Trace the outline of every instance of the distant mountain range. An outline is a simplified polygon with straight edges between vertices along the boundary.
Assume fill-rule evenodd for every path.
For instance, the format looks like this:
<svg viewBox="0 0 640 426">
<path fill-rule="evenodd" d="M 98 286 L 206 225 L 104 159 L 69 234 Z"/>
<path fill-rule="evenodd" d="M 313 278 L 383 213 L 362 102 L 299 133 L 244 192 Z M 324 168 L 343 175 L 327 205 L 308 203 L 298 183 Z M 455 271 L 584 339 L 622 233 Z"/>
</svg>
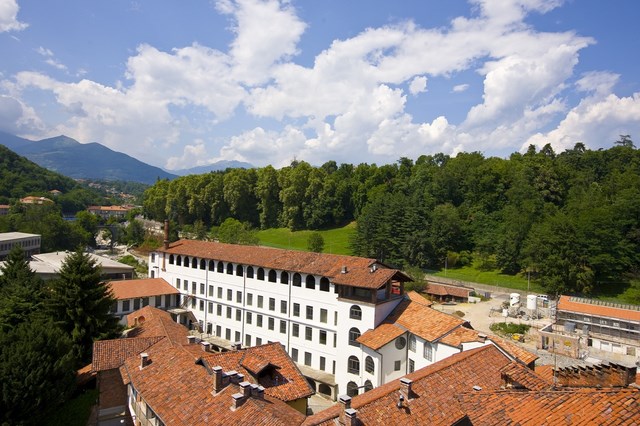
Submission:
<svg viewBox="0 0 640 426">
<path fill-rule="evenodd" d="M 149 165 L 123 153 L 114 151 L 98 143 L 88 143 L 84 144 L 66 136 L 59 136 L 38 141 L 34 141 L 18 137 L 4 132 L 0 132 L 0 143 L 16 153 L 25 157 L 43 167 L 72 178 L 130 181 L 152 184 L 158 179 L 175 179 L 178 175 L 199 174 L 234 167 L 251 168 L 251 164 L 232 161 L 223 161 L 209 165 L 169 172 L 157 167 Z"/>
<path fill-rule="evenodd" d="M 214 171 L 223 171 L 229 168 L 238 168 L 249 169 L 255 167 L 249 163 L 239 161 L 227 160 L 222 160 L 215 163 L 203 166 L 199 166 L 187 169 L 171 170 L 170 172 L 176 174 L 180 176 L 184 176 L 194 174 L 203 174 L 208 173 Z"/>
</svg>

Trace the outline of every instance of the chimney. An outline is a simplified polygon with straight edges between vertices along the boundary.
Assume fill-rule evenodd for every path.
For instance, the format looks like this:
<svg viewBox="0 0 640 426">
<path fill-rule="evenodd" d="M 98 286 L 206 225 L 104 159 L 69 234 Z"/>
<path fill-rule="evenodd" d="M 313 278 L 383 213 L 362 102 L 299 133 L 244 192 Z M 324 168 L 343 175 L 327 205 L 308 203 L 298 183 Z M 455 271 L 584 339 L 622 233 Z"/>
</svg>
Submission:
<svg viewBox="0 0 640 426">
<path fill-rule="evenodd" d="M 339 420 L 340 424 L 350 424 L 349 422 L 350 420 L 347 412 L 350 412 L 351 408 L 351 397 L 347 395 L 339 395 L 338 399 L 341 409 L 340 415 L 339 416 Z"/>
<path fill-rule="evenodd" d="M 222 391 L 223 387 L 224 387 L 223 382 L 223 370 L 221 366 L 217 366 L 212 368 L 213 374 L 213 393 L 214 395 Z"/>
<path fill-rule="evenodd" d="M 167 219 L 165 219 L 164 224 L 164 242 L 163 240 L 164 245 L 164 249 L 167 250 L 169 247 L 169 220 Z"/>
<path fill-rule="evenodd" d="M 196 336 L 189 335 L 190 336 L 187 336 L 189 346 L 190 345 L 195 344 L 196 342 Z"/>
<path fill-rule="evenodd" d="M 400 379 L 400 390 L 401 394 L 405 397 L 406 400 L 412 399 L 412 380 L 405 377 L 404 377 Z"/>
<path fill-rule="evenodd" d="M 226 372 L 226 376 L 227 376 L 230 383 L 239 383 L 237 371 L 233 370 Z"/>
<path fill-rule="evenodd" d="M 252 390 L 251 383 L 246 381 L 242 381 L 239 385 L 241 389 L 241 392 L 245 398 L 251 396 L 252 392 Z"/>
<path fill-rule="evenodd" d="M 356 426 L 358 423 L 357 415 L 357 411 L 353 408 L 349 408 L 344 411 L 344 422 L 346 426 Z"/>
<path fill-rule="evenodd" d="M 258 395 L 258 391 L 259 385 L 255 384 L 251 384 L 250 386 L 251 390 L 251 394 L 253 397 L 257 397 Z"/>
<path fill-rule="evenodd" d="M 348 269 L 346 265 L 344 266 L 342 266 L 341 272 L 342 274 L 346 274 L 348 271 Z"/>
<path fill-rule="evenodd" d="M 210 346 L 211 346 L 210 342 L 204 341 L 201 342 L 202 350 L 205 352 L 210 352 Z"/>
<path fill-rule="evenodd" d="M 140 361 L 140 369 L 142 369 L 148 365 L 149 365 L 150 362 L 148 353 L 144 352 L 140 354 L 141 363 Z"/>
<path fill-rule="evenodd" d="M 257 389 L 257 398 L 262 399 L 264 399 L 264 392 L 265 388 L 264 387 L 260 385 Z"/>
<path fill-rule="evenodd" d="M 234 411 L 241 407 L 246 399 L 242 393 L 236 393 L 232 395 L 232 404 L 231 408 L 233 412 Z"/>
<path fill-rule="evenodd" d="M 240 350 L 242 346 L 242 343 L 240 342 L 236 342 L 231 345 L 232 350 L 235 351 Z"/>
</svg>

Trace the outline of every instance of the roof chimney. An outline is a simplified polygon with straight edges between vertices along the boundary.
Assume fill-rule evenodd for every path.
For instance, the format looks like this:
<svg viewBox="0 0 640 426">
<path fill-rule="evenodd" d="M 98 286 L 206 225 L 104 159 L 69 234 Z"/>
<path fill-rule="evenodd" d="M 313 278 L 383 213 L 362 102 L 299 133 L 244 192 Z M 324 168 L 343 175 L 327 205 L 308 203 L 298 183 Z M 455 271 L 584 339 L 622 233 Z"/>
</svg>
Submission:
<svg viewBox="0 0 640 426">
<path fill-rule="evenodd" d="M 210 352 L 210 348 L 211 346 L 210 342 L 204 341 L 202 341 L 201 344 L 202 348 L 204 352 Z"/>
<path fill-rule="evenodd" d="M 140 354 L 141 363 L 140 361 L 140 369 L 142 369 L 148 365 L 150 364 L 149 356 L 148 353 L 144 352 Z"/>
<path fill-rule="evenodd" d="M 346 274 L 348 271 L 348 269 L 346 265 L 342 266 L 341 272 L 342 274 Z"/>
<path fill-rule="evenodd" d="M 242 343 L 240 342 L 236 342 L 231 345 L 232 350 L 235 351 L 240 350 L 242 346 Z"/>
<path fill-rule="evenodd" d="M 217 366 L 212 368 L 213 374 L 213 391 L 214 395 L 222 391 L 223 387 L 224 387 L 223 382 L 223 370 L 221 366 Z"/>
<path fill-rule="evenodd" d="M 400 389 L 401 393 L 407 400 L 412 399 L 412 380 L 405 377 L 404 377 L 400 379 Z"/>
<path fill-rule="evenodd" d="M 196 336 L 190 335 L 188 336 L 187 337 L 189 346 L 196 343 Z"/>
<path fill-rule="evenodd" d="M 239 385 L 241 389 L 242 393 L 244 397 L 248 397 L 251 396 L 252 392 L 251 383 L 246 381 L 242 381 Z"/>
<path fill-rule="evenodd" d="M 246 399 L 242 393 L 236 393 L 232 395 L 232 404 L 231 409 L 234 411 L 241 407 L 245 401 Z"/>
<path fill-rule="evenodd" d="M 166 251 L 169 247 L 169 220 L 167 219 L 165 219 L 164 224 L 164 238 L 163 245 L 164 243 L 164 248 Z"/>
<path fill-rule="evenodd" d="M 339 422 L 342 424 L 350 424 L 350 418 L 348 412 L 350 413 L 351 407 L 351 397 L 347 395 L 340 395 L 338 399 L 339 403 L 341 407 L 341 411 L 339 417 Z"/>
<path fill-rule="evenodd" d="M 349 408 L 344 411 L 345 416 L 344 417 L 344 422 L 346 426 L 356 426 L 358 423 L 357 415 L 357 411 L 353 408 Z"/>
</svg>

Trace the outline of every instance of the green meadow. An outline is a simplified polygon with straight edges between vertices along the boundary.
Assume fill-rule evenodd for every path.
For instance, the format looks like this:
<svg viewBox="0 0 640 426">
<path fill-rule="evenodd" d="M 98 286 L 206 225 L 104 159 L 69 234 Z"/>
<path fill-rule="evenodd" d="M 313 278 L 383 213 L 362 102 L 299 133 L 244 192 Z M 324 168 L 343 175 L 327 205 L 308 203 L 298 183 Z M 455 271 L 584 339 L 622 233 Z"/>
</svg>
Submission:
<svg viewBox="0 0 640 426">
<path fill-rule="evenodd" d="M 349 246 L 350 237 L 355 234 L 355 223 L 351 223 L 343 227 L 317 231 L 304 230 L 298 231 L 291 231 L 287 228 L 275 228 L 258 231 L 257 235 L 260 241 L 260 245 L 278 248 L 298 250 L 306 251 L 308 238 L 311 233 L 315 232 L 319 232 L 322 236 L 324 240 L 324 253 L 351 255 L 352 253 Z"/>
</svg>

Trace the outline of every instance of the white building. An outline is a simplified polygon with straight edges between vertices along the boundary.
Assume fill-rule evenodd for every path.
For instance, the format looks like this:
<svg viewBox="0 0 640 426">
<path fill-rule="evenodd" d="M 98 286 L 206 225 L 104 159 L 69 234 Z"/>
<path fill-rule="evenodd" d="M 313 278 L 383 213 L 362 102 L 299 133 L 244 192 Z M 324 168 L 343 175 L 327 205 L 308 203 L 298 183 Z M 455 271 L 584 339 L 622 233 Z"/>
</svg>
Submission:
<svg viewBox="0 0 640 426">
<path fill-rule="evenodd" d="M 251 346 L 277 341 L 281 343 L 306 376 L 316 382 L 316 391 L 335 397 L 341 393 L 358 394 L 359 390 L 375 387 L 464 349 L 490 342 L 469 327 L 468 323 L 430 308 L 427 300 L 414 293 L 411 298 L 405 295 L 403 283 L 411 280 L 404 273 L 381 264 L 374 259 L 198 241 L 180 240 L 150 253 L 149 276 L 163 278 L 181 292 L 181 309 L 169 311 L 178 315 L 178 321 L 199 329 L 206 334 Z M 408 356 L 418 342 L 426 355 L 425 341 L 432 350 L 431 358 Z M 449 334 L 451 342 L 443 341 Z"/>
<path fill-rule="evenodd" d="M 109 282 L 109 288 L 116 300 L 111 309 L 111 313 L 120 319 L 121 324 L 126 325 L 128 315 L 148 305 L 165 310 L 177 307 L 177 296 L 179 292 L 162 278 L 148 278 L 146 279 L 137 279 Z"/>
<path fill-rule="evenodd" d="M 0 260 L 4 260 L 15 246 L 20 246 L 27 257 L 40 252 L 41 242 L 41 236 L 37 234 L 31 234 L 19 232 L 8 232 L 6 233 L 0 233 Z"/>
</svg>

